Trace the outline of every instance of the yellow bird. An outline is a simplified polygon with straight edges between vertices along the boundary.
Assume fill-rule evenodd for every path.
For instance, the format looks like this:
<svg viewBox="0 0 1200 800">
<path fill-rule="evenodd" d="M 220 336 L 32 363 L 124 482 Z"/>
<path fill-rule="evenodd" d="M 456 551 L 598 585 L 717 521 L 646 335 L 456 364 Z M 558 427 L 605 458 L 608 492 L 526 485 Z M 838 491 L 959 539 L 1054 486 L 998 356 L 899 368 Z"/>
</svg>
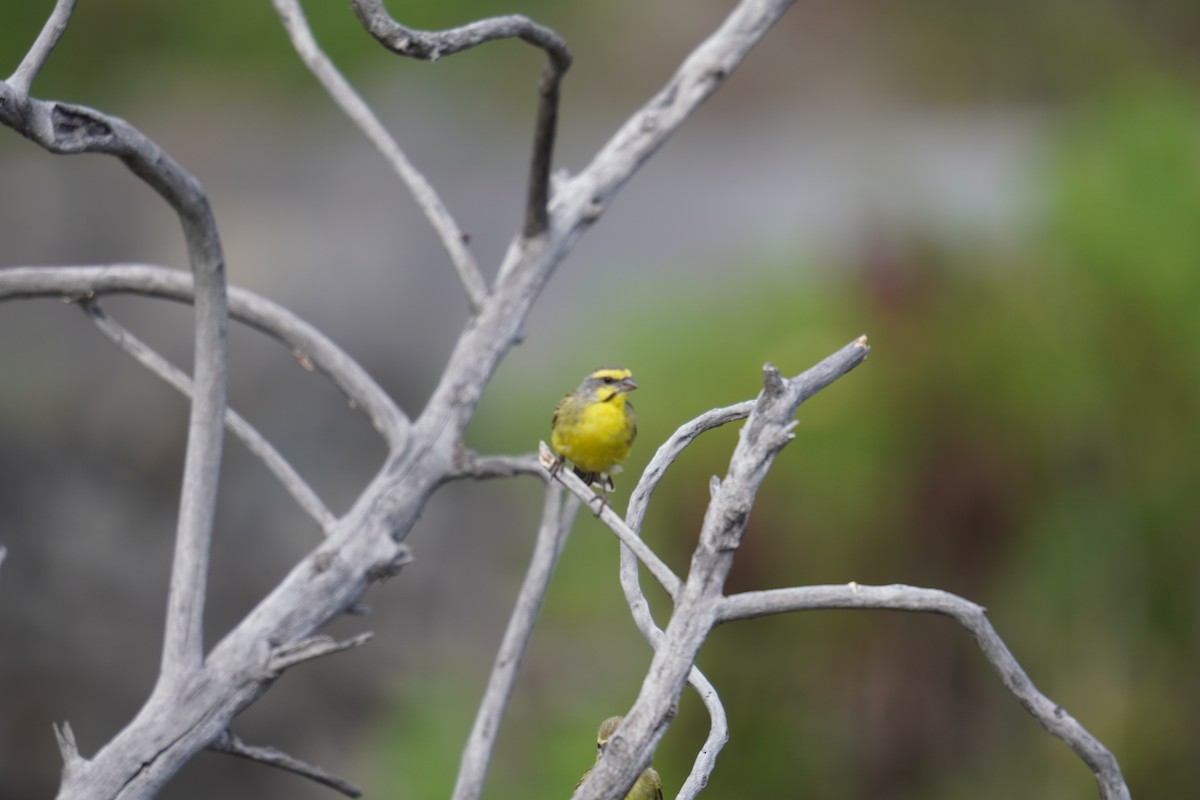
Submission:
<svg viewBox="0 0 1200 800">
<path fill-rule="evenodd" d="M 639 777 L 624 800 L 663 800 L 663 789 L 661 780 L 656 770 L 649 766 Z M 617 729 L 623 720 L 623 716 L 614 716 L 602 721 L 597 734 L 597 762 L 603 753 L 608 740 Z M 576 790 L 590 774 L 591 767 L 583 775 L 577 784 Z"/>
<path fill-rule="evenodd" d="M 576 474 L 588 484 L 598 484 L 602 491 L 613 487 L 612 475 L 619 471 L 619 465 L 627 456 L 637 433 L 636 414 L 626 395 L 638 387 L 628 368 L 604 367 L 589 374 L 574 392 L 568 394 L 558 403 L 552 419 L 552 444 L 559 455 L 554 470 L 560 469 L 564 459 L 573 463 Z"/>
</svg>

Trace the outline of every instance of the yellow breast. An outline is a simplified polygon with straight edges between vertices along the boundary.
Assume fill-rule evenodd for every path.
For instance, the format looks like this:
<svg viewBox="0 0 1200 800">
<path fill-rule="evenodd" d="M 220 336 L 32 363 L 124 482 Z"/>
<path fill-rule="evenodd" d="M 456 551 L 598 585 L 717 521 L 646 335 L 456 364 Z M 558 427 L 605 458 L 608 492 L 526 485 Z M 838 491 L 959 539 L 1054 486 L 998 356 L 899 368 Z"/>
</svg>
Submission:
<svg viewBox="0 0 1200 800">
<path fill-rule="evenodd" d="M 560 418 L 552 433 L 552 443 L 556 451 L 586 472 L 606 473 L 626 458 L 630 450 L 635 429 L 635 422 L 623 396 L 618 396 L 612 401 L 587 404 L 581 409 L 560 409 Z"/>
</svg>

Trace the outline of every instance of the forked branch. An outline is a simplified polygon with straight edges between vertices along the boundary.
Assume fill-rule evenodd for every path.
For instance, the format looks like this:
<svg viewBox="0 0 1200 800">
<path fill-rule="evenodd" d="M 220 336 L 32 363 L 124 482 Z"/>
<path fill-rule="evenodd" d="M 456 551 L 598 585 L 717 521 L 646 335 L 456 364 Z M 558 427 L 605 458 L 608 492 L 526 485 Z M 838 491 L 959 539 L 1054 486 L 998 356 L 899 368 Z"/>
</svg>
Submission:
<svg viewBox="0 0 1200 800">
<path fill-rule="evenodd" d="M 234 286 L 229 291 L 230 315 L 235 319 L 266 334 L 285 345 L 302 368 L 323 373 L 343 392 L 351 406 L 363 411 L 392 452 L 402 449 L 408 440 L 410 422 L 393 400 L 357 361 L 320 331 L 284 307 L 253 292 Z M 159 266 L 135 264 L 116 264 L 99 266 L 28 267 L 0 268 L 0 301 L 25 297 L 60 297 L 69 301 L 84 301 L 108 294 L 133 294 L 188 303 L 195 302 L 194 281 L 189 274 Z"/>
</svg>

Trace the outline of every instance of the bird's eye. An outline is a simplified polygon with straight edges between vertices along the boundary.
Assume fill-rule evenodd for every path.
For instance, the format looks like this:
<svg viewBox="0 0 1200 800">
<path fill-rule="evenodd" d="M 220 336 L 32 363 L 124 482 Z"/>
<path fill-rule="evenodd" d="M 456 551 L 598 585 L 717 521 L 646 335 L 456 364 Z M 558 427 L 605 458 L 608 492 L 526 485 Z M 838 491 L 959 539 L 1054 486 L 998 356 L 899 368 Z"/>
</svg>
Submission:
<svg viewBox="0 0 1200 800">
<path fill-rule="evenodd" d="M 606 375 L 603 378 L 604 383 L 610 385 L 615 382 L 615 377 Z"/>
</svg>

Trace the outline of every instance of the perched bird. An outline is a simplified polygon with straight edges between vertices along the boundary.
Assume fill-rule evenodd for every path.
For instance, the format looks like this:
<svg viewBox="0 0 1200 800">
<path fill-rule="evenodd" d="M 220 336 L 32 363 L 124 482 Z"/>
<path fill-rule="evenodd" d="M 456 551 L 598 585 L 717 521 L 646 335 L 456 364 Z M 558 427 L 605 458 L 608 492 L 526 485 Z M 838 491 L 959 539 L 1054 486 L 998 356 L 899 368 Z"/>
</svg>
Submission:
<svg viewBox="0 0 1200 800">
<path fill-rule="evenodd" d="M 661 780 L 656 770 L 648 766 L 639 777 L 626 796 L 624 800 L 663 800 L 663 789 Z M 602 721 L 597 734 L 597 762 L 603 753 L 608 740 L 615 732 L 623 720 L 623 716 L 614 716 Z M 591 767 L 583 775 L 577 784 L 576 790 L 590 774 Z"/>
<path fill-rule="evenodd" d="M 628 454 L 637 432 L 635 412 L 626 394 L 639 387 L 627 368 L 605 367 L 595 371 L 586 377 L 575 391 L 566 395 L 557 406 L 552 419 L 552 444 L 559 456 L 553 471 L 560 469 L 565 458 L 571 462 L 577 475 L 588 484 L 598 484 L 603 493 L 614 486 L 612 478 Z"/>
</svg>

